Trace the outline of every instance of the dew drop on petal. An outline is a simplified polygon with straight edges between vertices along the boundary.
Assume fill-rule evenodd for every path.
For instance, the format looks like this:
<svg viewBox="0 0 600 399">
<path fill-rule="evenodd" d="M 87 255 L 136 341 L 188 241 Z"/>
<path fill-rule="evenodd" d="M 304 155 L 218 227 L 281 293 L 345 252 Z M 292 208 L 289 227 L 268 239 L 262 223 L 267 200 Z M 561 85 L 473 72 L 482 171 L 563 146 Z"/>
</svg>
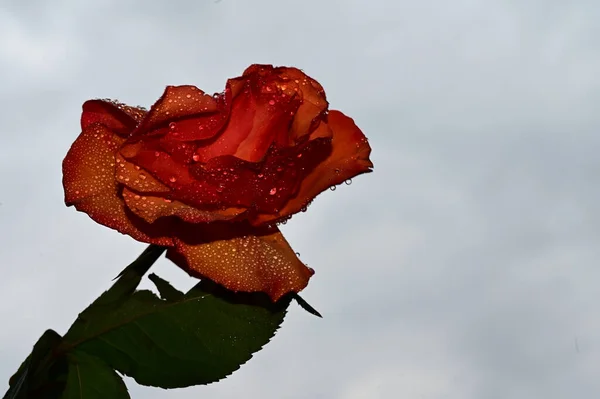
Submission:
<svg viewBox="0 0 600 399">
<path fill-rule="evenodd" d="M 331 186 L 330 189 L 331 191 L 335 191 L 336 190 L 336 186 Z"/>
<path fill-rule="evenodd" d="M 272 188 L 269 192 L 270 195 L 275 195 L 277 191 L 277 188 L 273 187 L 275 188 Z"/>
<path fill-rule="evenodd" d="M 175 122 L 171 122 L 170 124 L 169 122 L 169 128 L 172 130 L 176 128 L 176 124 Z"/>
<path fill-rule="evenodd" d="M 274 105 L 275 103 L 275 101 L 274 100 L 270 100 L 269 103 L 269 105 Z"/>
<path fill-rule="evenodd" d="M 169 178 L 169 180 L 171 183 L 175 183 L 177 180 L 175 176 L 173 176 Z"/>
<path fill-rule="evenodd" d="M 196 162 L 198 162 L 200 159 L 200 155 L 196 154 L 195 153 L 192 157 L 192 159 Z"/>
<path fill-rule="evenodd" d="M 347 179 L 346 181 L 345 179 L 345 184 L 347 185 L 351 185 L 352 183 L 352 179 Z"/>
</svg>

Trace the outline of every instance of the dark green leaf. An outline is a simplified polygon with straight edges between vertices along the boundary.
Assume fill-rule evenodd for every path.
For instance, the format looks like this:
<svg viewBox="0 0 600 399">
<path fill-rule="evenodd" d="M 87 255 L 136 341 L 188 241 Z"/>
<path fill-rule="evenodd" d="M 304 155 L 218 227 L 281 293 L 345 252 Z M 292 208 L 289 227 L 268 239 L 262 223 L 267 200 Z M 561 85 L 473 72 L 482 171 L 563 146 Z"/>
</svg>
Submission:
<svg viewBox="0 0 600 399">
<path fill-rule="evenodd" d="M 75 351 L 69 354 L 69 365 L 68 369 L 69 373 L 65 389 L 60 399 L 126 399 L 130 398 L 125 385 L 123 381 L 115 371 L 101 360 L 95 357 L 80 351 Z"/>
<path fill-rule="evenodd" d="M 143 276 L 150 268 L 166 249 L 166 248 L 150 244 L 140 256 L 123 270 L 115 279 L 116 281 L 111 288 L 102 294 L 89 306 L 81 313 L 75 322 L 75 326 L 82 325 L 86 328 L 88 321 L 93 324 L 95 320 L 102 319 L 106 313 L 110 313 L 122 305 L 122 303 L 128 300 L 139 284 Z"/>
<path fill-rule="evenodd" d="M 184 293 L 174 288 L 170 283 L 153 273 L 147 277 L 154 283 L 158 290 L 162 299 L 172 301 L 176 301 L 182 299 L 184 295 Z"/>
<path fill-rule="evenodd" d="M 63 349 L 82 351 L 99 358 L 120 372 L 133 377 L 139 384 L 169 388 L 211 383 L 225 377 L 237 369 L 271 339 L 282 322 L 290 301 L 290 296 L 273 305 L 265 294 L 234 294 L 208 281 L 202 281 L 183 296 L 168 295 L 171 299 L 160 299 L 150 291 L 138 291 L 122 301 L 119 307 L 103 313 L 95 313 L 93 318 L 79 319 L 65 335 Z"/>
<path fill-rule="evenodd" d="M 100 296 L 92 305 L 102 305 L 117 302 L 122 298 L 127 296 L 134 292 L 144 275 L 162 254 L 167 248 L 154 245 L 149 245 L 140 256 L 123 270 L 115 279 L 117 280 L 110 289 Z"/>
<path fill-rule="evenodd" d="M 293 292 L 292 296 L 303 309 L 308 312 L 322 319 L 322 315 L 314 308 L 309 304 L 301 297 L 297 294 Z"/>
<path fill-rule="evenodd" d="M 33 397 L 34 392 L 45 391 L 47 397 L 51 397 L 51 392 L 59 392 L 62 390 L 61 379 L 65 374 L 60 365 L 60 359 L 53 358 L 53 352 L 58 346 L 62 340 L 61 336 L 53 330 L 47 330 L 38 340 L 34 346 L 32 352 L 21 365 L 18 370 L 9 380 L 9 384 L 10 388 L 3 398 L 8 399 L 17 399 Z"/>
</svg>

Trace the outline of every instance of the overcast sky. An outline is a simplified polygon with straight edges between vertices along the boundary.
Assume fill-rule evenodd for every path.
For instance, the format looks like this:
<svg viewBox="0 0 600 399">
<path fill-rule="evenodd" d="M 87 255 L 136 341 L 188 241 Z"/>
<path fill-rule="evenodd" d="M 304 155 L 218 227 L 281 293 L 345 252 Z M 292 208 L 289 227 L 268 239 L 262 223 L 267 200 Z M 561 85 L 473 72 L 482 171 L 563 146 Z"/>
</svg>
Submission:
<svg viewBox="0 0 600 399">
<path fill-rule="evenodd" d="M 589 0 L 455 0 L 365 0 L 75 1 L 34 1 L 0 0 L 0 320 L 0 379 L 4 385 L 47 327 L 64 334 L 80 310 L 110 285 L 110 280 L 146 246 L 94 222 L 86 215 L 64 206 L 60 162 L 79 133 L 80 104 L 91 98 L 113 98 L 134 105 L 150 106 L 168 85 L 193 84 L 208 92 L 222 92 L 227 78 L 237 76 L 252 62 L 300 67 L 324 86 L 332 108 L 352 116 L 370 140 L 375 171 L 318 197 L 307 212 L 296 216 L 281 229 L 302 259 L 317 271 L 302 296 L 325 315 L 317 320 L 295 305 L 274 340 L 231 377 L 217 384 L 165 392 L 126 380 L 133 398 L 191 398 L 374 399 L 381 398 L 514 399 L 600 398 L 600 157 L 600 111 L 600 2 Z M 163 258 L 154 271 L 186 290 L 194 281 Z"/>
</svg>

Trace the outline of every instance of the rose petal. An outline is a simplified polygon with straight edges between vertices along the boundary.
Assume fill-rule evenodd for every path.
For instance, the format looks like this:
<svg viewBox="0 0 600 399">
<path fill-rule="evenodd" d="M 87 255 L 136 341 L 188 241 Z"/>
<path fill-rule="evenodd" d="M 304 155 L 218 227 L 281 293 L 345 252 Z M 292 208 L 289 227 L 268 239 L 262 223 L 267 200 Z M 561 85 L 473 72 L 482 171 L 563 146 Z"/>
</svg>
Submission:
<svg viewBox="0 0 600 399">
<path fill-rule="evenodd" d="M 116 158 L 116 180 L 120 183 L 135 191 L 143 193 L 169 193 L 171 189 L 152 176 L 152 174 L 143 169 L 139 166 L 135 165 L 124 158 L 121 154 L 117 153 Z"/>
<path fill-rule="evenodd" d="M 277 228 L 252 228 L 245 224 L 229 224 L 223 223 L 202 227 L 188 228 L 185 235 L 175 239 L 175 247 L 168 250 L 167 257 L 190 274 L 197 277 L 206 277 L 233 291 L 252 292 L 266 292 L 275 302 L 288 292 L 299 292 L 307 285 L 310 277 L 315 273 L 299 260 L 281 233 Z"/>
<path fill-rule="evenodd" d="M 301 101 L 299 97 L 292 96 L 282 97 L 274 85 L 271 92 L 263 92 L 263 85 L 258 80 L 259 76 L 252 75 L 228 80 L 228 86 L 234 87 L 230 113 L 226 127 L 213 142 L 201 146 L 195 151 L 200 162 L 205 162 L 212 158 L 227 155 L 234 155 L 240 159 L 251 162 L 260 161 L 265 155 L 270 146 L 276 143 L 287 144 L 288 127 Z"/>
<path fill-rule="evenodd" d="M 278 216 L 283 217 L 295 214 L 304 208 L 320 193 L 330 187 L 341 183 L 363 173 L 371 172 L 373 165 L 369 158 L 371 149 L 366 138 L 362 132 L 355 124 L 353 120 L 338 111 L 331 111 L 328 115 L 328 126 L 333 133 L 332 150 L 327 159 L 319 163 L 303 181 L 296 196 L 290 199 L 280 211 Z M 272 221 L 277 217 L 271 214 L 260 214 L 251 220 L 252 224 L 258 225 Z"/>
<path fill-rule="evenodd" d="M 124 188 L 122 194 L 124 200 L 128 208 L 137 215 L 149 223 L 154 223 L 158 218 L 171 216 L 175 216 L 186 222 L 195 223 L 206 223 L 218 221 L 224 221 L 233 219 L 245 211 L 243 208 L 232 208 L 208 210 L 201 210 L 185 204 L 176 200 L 171 200 L 164 197 L 145 195 Z"/>
<path fill-rule="evenodd" d="M 82 107 L 83 110 L 81 120 L 82 131 L 94 124 L 101 124 L 120 136 L 126 138 L 134 129 L 138 123 L 145 115 L 146 111 L 137 107 L 131 107 L 114 101 L 102 100 L 89 100 L 84 103 Z"/>
<path fill-rule="evenodd" d="M 328 105 L 323 87 L 315 80 L 311 78 L 296 68 L 280 68 L 285 70 L 284 75 L 289 77 L 293 86 L 294 90 L 301 94 L 302 104 L 297 111 L 294 117 L 289 133 L 291 140 L 296 143 L 309 134 L 324 120 Z"/>
<path fill-rule="evenodd" d="M 93 220 L 108 227 L 115 229 L 123 234 L 127 234 L 140 241 L 162 245 L 172 245 L 172 239 L 158 235 L 150 235 L 140 230 L 134 223 L 127 214 L 124 202 L 119 196 L 119 187 L 114 177 L 115 171 L 115 154 L 119 147 L 125 140 L 105 126 L 97 124 L 90 126 L 84 130 L 72 145 L 63 162 L 63 183 L 65 191 L 65 203 L 69 206 L 74 205 L 77 210 L 87 213 Z"/>
<path fill-rule="evenodd" d="M 206 139 L 210 138 L 218 132 L 226 121 L 227 115 L 224 111 L 226 99 L 223 95 L 214 97 L 206 94 L 195 86 L 185 85 L 183 86 L 168 86 L 158 101 L 153 105 L 145 118 L 132 135 L 132 140 L 136 140 L 155 129 L 163 129 L 163 131 L 153 133 L 162 133 L 170 135 L 173 140 L 186 141 Z"/>
</svg>

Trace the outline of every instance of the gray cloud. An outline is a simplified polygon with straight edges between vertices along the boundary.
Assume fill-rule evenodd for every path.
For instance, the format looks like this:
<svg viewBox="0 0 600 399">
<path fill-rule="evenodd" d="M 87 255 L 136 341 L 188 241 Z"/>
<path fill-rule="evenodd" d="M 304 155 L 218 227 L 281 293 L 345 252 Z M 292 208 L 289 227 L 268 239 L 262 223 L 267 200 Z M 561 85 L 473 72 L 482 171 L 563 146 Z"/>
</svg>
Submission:
<svg viewBox="0 0 600 399">
<path fill-rule="evenodd" d="M 598 113 L 600 52 L 596 43 L 600 6 L 591 1 L 494 1 L 420 2 L 398 1 L 277 2 L 273 1 L 167 2 L 110 1 L 89 3 L 65 1 L 51 3 L 7 1 L 0 9 L 1 132 L 0 161 L 0 239 L 3 244 L 0 314 L 10 322 L 0 332 L 0 374 L 8 378 L 46 327 L 63 333 L 82 307 L 108 286 L 111 278 L 145 246 L 102 227 L 62 204 L 61 161 L 79 131 L 80 106 L 85 99 L 109 97 L 149 107 L 167 84 L 194 84 L 209 92 L 222 91 L 226 80 L 256 62 L 299 66 L 325 86 L 332 107 L 351 115 L 370 138 L 376 172 L 319 197 L 305 214 L 298 215 L 282 228 L 291 244 L 317 272 L 303 296 L 326 315 L 320 321 L 294 308 L 274 341 L 230 378 L 216 385 L 173 391 L 168 397 L 239 397 L 324 398 L 549 398 L 594 397 L 600 393 L 597 371 L 600 366 L 598 307 L 599 208 Z M 183 273 L 162 260 L 156 271 L 184 287 L 192 284 Z M 160 398 L 167 393 L 128 382 L 133 397 Z"/>
</svg>

